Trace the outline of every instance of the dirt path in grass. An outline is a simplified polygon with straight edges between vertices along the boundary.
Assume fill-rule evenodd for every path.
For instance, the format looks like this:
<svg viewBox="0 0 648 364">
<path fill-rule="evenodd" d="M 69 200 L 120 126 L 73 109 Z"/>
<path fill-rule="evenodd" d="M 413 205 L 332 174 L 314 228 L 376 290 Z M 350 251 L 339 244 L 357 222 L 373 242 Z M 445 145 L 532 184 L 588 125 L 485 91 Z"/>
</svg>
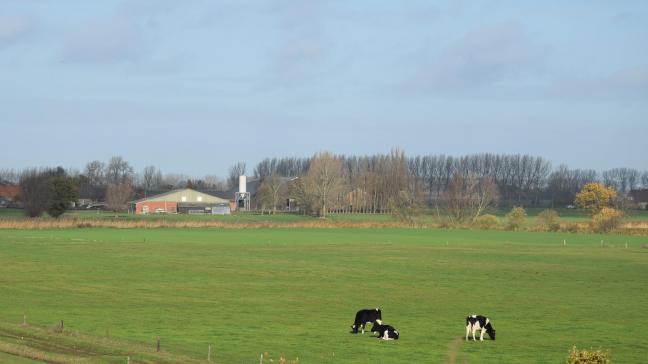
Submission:
<svg viewBox="0 0 648 364">
<path fill-rule="evenodd" d="M 457 362 L 457 356 L 464 338 L 455 338 L 448 344 L 448 348 L 447 359 L 443 362 L 446 364 L 456 364 Z M 468 362 L 464 360 L 461 364 L 467 364 Z"/>
</svg>

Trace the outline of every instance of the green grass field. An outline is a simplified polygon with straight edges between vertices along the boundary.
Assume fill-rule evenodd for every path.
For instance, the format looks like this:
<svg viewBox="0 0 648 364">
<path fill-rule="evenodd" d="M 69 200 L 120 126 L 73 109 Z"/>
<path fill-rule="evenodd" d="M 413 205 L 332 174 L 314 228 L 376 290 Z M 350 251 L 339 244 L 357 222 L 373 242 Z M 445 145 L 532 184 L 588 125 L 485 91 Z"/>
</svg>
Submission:
<svg viewBox="0 0 648 364">
<path fill-rule="evenodd" d="M 648 241 L 645 237 L 605 236 L 578 234 L 484 231 L 393 229 L 249 229 L 77 229 L 69 230 L 0 230 L 0 321 L 6 326 L 20 323 L 25 312 L 31 325 L 50 327 L 63 318 L 68 330 L 153 346 L 156 335 L 161 337 L 163 349 L 206 360 L 207 344 L 213 344 L 216 363 L 258 363 L 261 352 L 277 361 L 281 355 L 305 363 L 370 363 L 381 362 L 424 363 L 562 363 L 572 345 L 610 349 L 614 363 L 640 363 L 648 356 L 648 344 L 642 336 L 648 305 L 648 250 L 641 246 Z M 401 331 L 400 341 L 386 342 L 364 335 L 348 334 L 356 309 L 378 307 L 383 309 L 383 319 Z M 497 341 L 464 342 L 464 318 L 473 312 L 489 315 L 498 334 Z M 125 362 L 125 357 L 105 357 L 106 362 Z M 13 357 L 0 353 L 0 362 L 10 362 Z M 0 333 L 0 343 L 9 339 Z"/>
<path fill-rule="evenodd" d="M 70 218 L 112 219 L 145 220 L 167 220 L 172 221 L 177 220 L 181 221 L 188 220 L 217 220 L 235 224 L 241 224 L 262 222 L 283 223 L 301 222 L 316 219 L 316 217 L 293 213 L 279 213 L 273 215 L 254 213 L 236 213 L 228 216 L 214 215 L 163 214 L 138 215 L 97 210 L 70 210 L 62 216 Z M 329 219 L 336 221 L 345 221 L 354 222 L 373 221 L 380 222 L 392 220 L 392 216 L 388 214 L 348 214 L 330 214 Z M 586 211 L 576 209 L 556 208 L 557 212 L 562 220 L 566 221 L 583 222 L 587 221 L 591 218 Z M 648 210 L 626 210 L 625 215 L 625 221 L 648 221 Z M 0 209 L 0 218 L 10 219 L 25 218 L 23 210 L 10 208 Z M 433 223 L 437 221 L 436 211 L 430 210 L 415 218 L 419 223 Z M 546 209 L 531 207 L 526 209 L 528 225 L 533 225 L 538 214 Z M 500 208 L 487 212 L 493 214 L 503 221 L 510 208 Z"/>
</svg>

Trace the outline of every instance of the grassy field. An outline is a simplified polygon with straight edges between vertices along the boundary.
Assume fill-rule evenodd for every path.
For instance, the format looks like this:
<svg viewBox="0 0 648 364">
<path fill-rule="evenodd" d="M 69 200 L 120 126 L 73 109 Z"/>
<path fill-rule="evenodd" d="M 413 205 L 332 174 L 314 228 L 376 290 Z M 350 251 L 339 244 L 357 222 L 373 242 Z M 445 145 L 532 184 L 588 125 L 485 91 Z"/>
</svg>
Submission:
<svg viewBox="0 0 648 364">
<path fill-rule="evenodd" d="M 65 320 L 66 329 L 99 338 L 112 338 L 152 349 L 156 335 L 161 337 L 163 349 L 205 361 L 208 343 L 213 345 L 216 363 L 258 363 L 261 352 L 276 361 L 282 356 L 305 363 L 364 363 L 387 362 L 432 363 L 562 363 L 571 346 L 610 348 L 615 364 L 644 362 L 648 352 L 641 322 L 648 322 L 646 279 L 648 275 L 648 249 L 643 248 L 647 238 L 635 237 L 492 231 L 391 229 L 255 229 L 251 230 L 209 229 L 74 229 L 49 231 L 1 230 L 0 237 L 0 344 L 15 344 L 2 328 L 18 326 L 26 312 L 29 323 L 37 327 L 52 327 L 60 320 Z M 401 340 L 387 343 L 368 336 L 348 334 L 356 309 L 380 306 L 384 319 L 401 331 Z M 497 341 L 463 342 L 465 315 L 472 313 L 487 314 L 498 332 Z M 124 349 L 102 354 L 98 362 L 125 362 Z M 0 362 L 13 362 L 10 355 L 0 354 Z"/>
</svg>

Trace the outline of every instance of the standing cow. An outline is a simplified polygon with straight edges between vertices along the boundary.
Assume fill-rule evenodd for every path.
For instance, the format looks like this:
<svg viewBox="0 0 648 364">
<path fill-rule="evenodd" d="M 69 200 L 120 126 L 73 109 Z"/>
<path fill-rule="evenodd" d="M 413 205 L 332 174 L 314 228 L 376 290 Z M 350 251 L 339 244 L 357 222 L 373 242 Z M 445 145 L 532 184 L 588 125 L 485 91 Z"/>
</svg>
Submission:
<svg viewBox="0 0 648 364">
<path fill-rule="evenodd" d="M 360 310 L 356 313 L 354 323 L 351 327 L 352 329 L 352 333 L 358 333 L 358 330 L 361 330 L 363 335 L 365 331 L 364 328 L 367 323 L 374 322 L 382 319 L 381 311 L 378 307 L 374 309 L 364 309 Z"/>
<path fill-rule="evenodd" d="M 473 340 L 475 342 L 475 332 L 480 329 L 480 341 L 483 341 L 484 332 L 488 333 L 489 337 L 493 340 L 495 340 L 495 332 L 490 321 L 487 317 L 480 315 L 471 315 L 466 317 L 466 341 L 468 341 L 468 337 L 471 332 Z"/>
</svg>

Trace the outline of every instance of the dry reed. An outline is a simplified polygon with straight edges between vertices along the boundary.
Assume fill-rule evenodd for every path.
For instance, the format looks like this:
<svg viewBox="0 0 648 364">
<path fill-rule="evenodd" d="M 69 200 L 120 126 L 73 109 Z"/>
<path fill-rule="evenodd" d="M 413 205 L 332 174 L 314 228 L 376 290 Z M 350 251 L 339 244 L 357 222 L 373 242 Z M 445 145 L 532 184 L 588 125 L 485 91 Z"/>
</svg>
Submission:
<svg viewBox="0 0 648 364">
<path fill-rule="evenodd" d="M 123 229 L 142 228 L 146 229 L 163 228 L 212 228 L 235 229 L 266 228 L 397 228 L 423 228 L 427 226 L 398 221 L 354 221 L 316 220 L 296 222 L 273 222 L 265 221 L 240 223 L 210 220 L 123 220 L 63 218 L 57 219 L 28 219 L 0 219 L 0 229 L 35 230 L 84 228 L 114 228 Z"/>
</svg>

